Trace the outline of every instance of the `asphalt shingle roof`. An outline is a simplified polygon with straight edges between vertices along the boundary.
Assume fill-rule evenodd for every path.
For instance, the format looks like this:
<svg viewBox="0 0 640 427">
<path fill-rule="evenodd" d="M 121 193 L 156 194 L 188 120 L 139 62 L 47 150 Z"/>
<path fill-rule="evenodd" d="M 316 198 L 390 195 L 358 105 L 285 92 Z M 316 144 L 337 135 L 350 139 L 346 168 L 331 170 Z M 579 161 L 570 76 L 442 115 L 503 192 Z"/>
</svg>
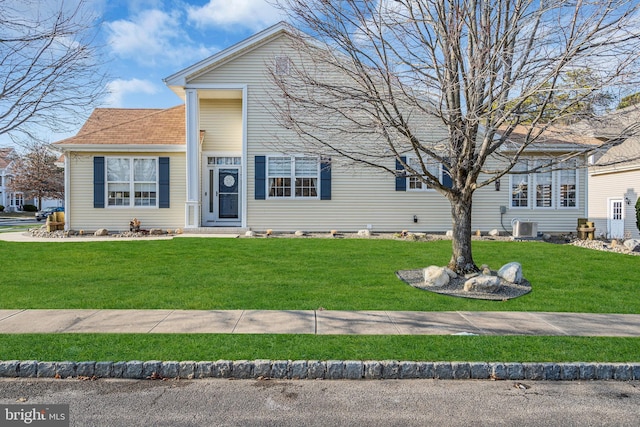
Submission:
<svg viewBox="0 0 640 427">
<path fill-rule="evenodd" d="M 148 144 L 161 145 L 185 145 L 185 109 L 184 104 L 166 109 L 138 109 L 98 108 L 93 112 L 76 136 L 54 143 L 58 145 L 144 145 Z"/>
</svg>

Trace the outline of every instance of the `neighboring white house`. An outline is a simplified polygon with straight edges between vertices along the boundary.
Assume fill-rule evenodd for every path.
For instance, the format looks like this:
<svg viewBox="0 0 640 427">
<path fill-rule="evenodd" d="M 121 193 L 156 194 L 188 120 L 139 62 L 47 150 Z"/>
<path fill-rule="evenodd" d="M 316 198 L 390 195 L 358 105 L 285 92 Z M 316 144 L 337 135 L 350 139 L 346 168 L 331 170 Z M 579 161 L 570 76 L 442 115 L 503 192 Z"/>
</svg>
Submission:
<svg viewBox="0 0 640 427">
<path fill-rule="evenodd" d="M 96 109 L 76 136 L 56 143 L 65 155 L 66 228 L 92 230 L 104 227 L 113 230 L 125 230 L 132 218 L 139 218 L 143 228 L 182 228 L 198 230 L 215 228 L 291 231 L 297 230 L 324 232 L 331 230 L 352 231 L 370 227 L 375 231 L 400 231 L 442 232 L 451 228 L 450 204 L 445 197 L 413 179 L 346 164 L 338 158 L 331 159 L 307 152 L 302 144 L 295 153 L 280 151 L 274 137 L 287 131 L 280 127 L 267 106 L 273 85 L 268 76 L 267 66 L 284 58 L 295 62 L 300 53 L 290 48 L 287 25 L 278 24 L 166 78 L 165 82 L 183 101 L 183 105 L 163 110 Z M 536 220 L 540 232 L 575 232 L 577 218 L 587 216 L 586 168 L 577 168 L 571 171 L 505 176 L 499 184 L 477 190 L 473 202 L 473 230 L 511 230 L 511 219 Z M 441 138 L 447 131 L 437 122 L 427 122 L 424 129 L 431 138 Z M 569 149 L 565 141 L 551 141 L 539 151 L 561 153 Z M 440 164 L 433 164 L 433 171 L 445 183 L 448 177 Z M 533 163 L 537 152 L 533 148 L 527 153 Z M 389 169 L 401 169 L 392 162 Z"/>
<path fill-rule="evenodd" d="M 10 148 L 0 148 L 0 205 L 4 206 L 4 212 L 12 212 L 21 211 L 25 204 L 30 204 L 37 206 L 37 199 L 27 199 L 23 192 L 16 192 L 10 191 L 8 187 L 13 175 L 12 167 L 15 165 L 13 158 L 16 154 L 15 149 Z M 63 206 L 63 200 L 59 199 L 50 199 L 46 198 L 42 200 L 42 209 L 49 207 L 56 207 Z M 59 167 L 65 166 L 60 163 Z"/>
<path fill-rule="evenodd" d="M 640 134 L 637 129 L 640 124 L 640 106 L 632 106 L 606 115 L 606 126 L 596 127 L 595 134 L 604 140 L 621 138 L 622 142 L 614 146 L 601 155 L 595 157 L 589 170 L 589 192 L 588 215 L 590 220 L 594 221 L 596 228 L 596 235 L 611 238 L 640 238 L 640 234 L 636 224 L 635 206 L 640 190 Z"/>
<path fill-rule="evenodd" d="M 23 193 L 19 192 L 13 192 L 8 189 L 8 185 L 11 178 L 11 167 L 13 163 L 12 157 L 16 154 L 14 148 L 0 148 L 0 205 L 4 206 L 4 211 L 7 212 L 19 211 L 25 202 Z"/>
</svg>

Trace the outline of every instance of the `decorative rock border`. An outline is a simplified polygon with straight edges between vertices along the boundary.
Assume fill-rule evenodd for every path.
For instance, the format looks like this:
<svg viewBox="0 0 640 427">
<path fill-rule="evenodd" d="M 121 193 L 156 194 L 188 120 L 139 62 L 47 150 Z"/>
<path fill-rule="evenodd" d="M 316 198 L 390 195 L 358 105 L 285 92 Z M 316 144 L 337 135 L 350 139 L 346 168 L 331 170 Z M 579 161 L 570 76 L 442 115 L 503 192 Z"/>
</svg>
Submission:
<svg viewBox="0 0 640 427">
<path fill-rule="evenodd" d="M 612 380 L 621 381 L 640 380 L 640 363 L 588 363 L 582 362 L 560 363 L 435 362 L 396 361 L 392 360 L 379 361 L 331 360 L 326 361 L 314 360 L 249 360 L 187 361 L 71 362 L 41 362 L 33 360 L 21 361 L 0 361 L 0 378 L 82 378 L 172 379 L 230 378 L 239 379 L 314 379 L 337 380 L 386 379 L 431 379 L 454 380 L 482 379 L 503 380 L 541 380 L 548 381 L 571 380 Z"/>
</svg>

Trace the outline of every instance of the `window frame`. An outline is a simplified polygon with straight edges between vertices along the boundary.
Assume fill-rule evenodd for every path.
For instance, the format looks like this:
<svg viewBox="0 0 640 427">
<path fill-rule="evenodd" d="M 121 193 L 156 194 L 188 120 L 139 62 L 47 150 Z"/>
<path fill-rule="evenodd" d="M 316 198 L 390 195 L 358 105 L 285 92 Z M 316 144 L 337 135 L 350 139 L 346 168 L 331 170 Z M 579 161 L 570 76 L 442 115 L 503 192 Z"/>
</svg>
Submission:
<svg viewBox="0 0 640 427">
<path fill-rule="evenodd" d="M 573 168 L 565 169 L 557 171 L 558 179 L 558 200 L 557 205 L 558 209 L 577 209 L 579 205 L 579 180 L 577 160 L 573 159 L 568 161 L 573 164 Z M 563 206 L 563 188 L 562 190 L 563 182 L 563 172 L 567 172 L 569 171 L 573 172 L 574 176 L 574 188 L 573 190 L 574 196 L 573 200 L 574 204 L 573 206 Z"/>
<path fill-rule="evenodd" d="M 555 195 L 557 190 L 556 186 L 555 171 L 542 171 L 540 172 L 532 173 L 532 183 L 531 181 L 533 191 L 531 193 L 533 200 L 531 206 L 536 209 L 545 210 L 556 208 L 556 199 Z M 539 191 L 539 185 L 543 188 L 548 185 L 549 187 L 549 193 L 548 198 L 544 196 L 545 191 L 543 190 Z M 543 181 L 543 177 L 548 177 L 550 182 L 548 184 Z M 547 206 L 543 205 L 546 202 L 550 204 Z M 534 163 L 534 167 L 539 166 Z M 542 197 L 538 196 L 542 193 Z"/>
<path fill-rule="evenodd" d="M 159 157 L 151 156 L 105 156 L 104 174 L 104 192 L 105 196 L 104 203 L 104 208 L 115 209 L 158 209 L 160 205 L 160 184 Z M 109 162 L 117 159 L 121 159 L 129 161 L 129 177 L 128 181 L 119 181 L 109 180 Z M 135 180 L 135 160 L 153 160 L 155 169 L 155 181 L 151 181 Z M 128 204 L 111 204 L 110 189 L 109 184 L 128 184 L 129 189 Z M 151 184 L 155 184 L 155 188 L 151 192 L 155 193 L 154 204 L 137 204 L 136 189 L 136 184 Z M 143 201 L 147 199 L 142 197 L 139 200 Z"/>
<path fill-rule="evenodd" d="M 519 174 L 509 173 L 509 208 L 516 210 L 566 210 L 579 209 L 580 197 L 580 178 L 577 161 L 571 160 L 573 167 L 568 169 L 557 170 L 549 172 L 533 172 L 526 174 Z M 571 206 L 563 206 L 562 188 L 563 184 L 563 172 L 572 171 L 574 175 L 575 182 L 573 205 Z M 538 185 L 540 185 L 540 176 L 547 173 L 550 174 L 551 182 L 551 187 L 550 206 L 538 206 Z M 514 184 L 519 177 L 525 177 L 524 181 L 527 186 L 527 197 L 520 200 L 525 200 L 528 206 L 514 206 Z M 526 170 L 532 163 L 535 167 L 535 159 L 529 158 L 521 160 L 525 163 L 524 170 Z M 516 165 L 512 171 L 518 166 Z"/>
<path fill-rule="evenodd" d="M 316 156 L 304 155 L 274 155 L 266 155 L 265 166 L 265 175 L 266 199 L 281 200 L 321 200 L 321 158 Z M 315 166 L 315 172 L 314 176 L 296 173 L 296 159 L 313 159 Z M 315 196 L 296 195 L 298 188 L 298 179 L 303 180 L 311 179 L 315 181 Z M 270 168 L 270 162 L 275 159 L 289 159 L 289 175 L 271 173 Z M 278 179 L 287 180 L 290 184 L 276 187 L 281 189 L 286 193 L 288 187 L 288 195 L 272 195 L 271 179 Z M 300 189 L 302 192 L 306 188 L 313 188 L 301 186 Z"/>
<path fill-rule="evenodd" d="M 409 171 L 404 171 L 407 172 L 406 183 L 406 192 L 435 192 L 436 188 L 425 183 L 415 176 L 410 176 Z M 442 185 L 443 181 L 443 175 L 444 171 L 443 164 L 440 162 L 434 160 L 432 161 L 427 161 L 427 169 L 429 169 L 429 165 L 432 165 L 438 168 L 437 174 L 438 180 Z M 407 165 L 415 170 L 417 170 L 411 162 L 418 162 L 418 157 L 407 157 L 406 161 Z M 420 184 L 422 188 L 412 188 L 412 184 Z M 420 168 L 419 162 L 414 165 Z"/>
</svg>

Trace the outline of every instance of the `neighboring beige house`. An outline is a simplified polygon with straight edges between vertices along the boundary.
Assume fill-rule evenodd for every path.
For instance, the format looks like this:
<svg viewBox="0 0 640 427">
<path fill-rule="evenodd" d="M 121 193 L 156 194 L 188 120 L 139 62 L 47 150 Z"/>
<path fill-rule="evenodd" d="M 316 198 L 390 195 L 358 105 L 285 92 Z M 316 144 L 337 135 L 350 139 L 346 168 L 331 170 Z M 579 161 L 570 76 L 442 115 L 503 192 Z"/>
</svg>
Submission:
<svg viewBox="0 0 640 427">
<path fill-rule="evenodd" d="M 289 50 L 287 26 L 278 24 L 166 78 L 165 83 L 183 100 L 183 104 L 169 109 L 96 109 L 77 136 L 55 143 L 65 154 L 66 228 L 92 230 L 104 227 L 110 230 L 125 230 L 133 217 L 140 219 L 143 228 L 180 228 L 197 231 L 228 229 L 236 231 L 247 229 L 257 230 L 326 232 L 330 230 L 353 231 L 369 227 L 376 231 L 401 231 L 443 232 L 451 228 L 450 204 L 442 195 L 407 178 L 393 176 L 305 152 L 303 145 L 295 154 L 279 150 L 274 138 L 285 131 L 277 124 L 267 106 L 271 84 L 266 67 L 283 59 L 295 60 L 297 52 Z M 476 190 L 473 206 L 473 229 L 511 231 L 511 219 L 536 220 L 540 232 L 575 232 L 577 218 L 587 216 L 586 168 L 577 168 L 572 171 L 503 177 L 500 184 Z M 537 153 L 561 153 L 570 148 L 564 141 L 550 141 Z M 426 129 L 436 139 L 446 131 L 435 122 Z M 445 184 L 447 177 L 441 165 L 433 165 Z M 536 151 L 530 151 L 531 161 L 535 161 Z"/>
<path fill-rule="evenodd" d="M 595 156 L 589 169 L 589 192 L 588 215 L 590 220 L 594 221 L 596 228 L 596 236 L 621 239 L 634 238 L 640 238 L 640 234 L 636 224 L 635 206 L 640 190 L 640 134 L 637 129 L 640 124 L 640 106 L 632 106 L 607 115 L 605 126 L 595 126 L 595 134 L 604 140 L 613 139 L 622 139 L 621 143 L 611 148 L 600 156 Z"/>
</svg>

